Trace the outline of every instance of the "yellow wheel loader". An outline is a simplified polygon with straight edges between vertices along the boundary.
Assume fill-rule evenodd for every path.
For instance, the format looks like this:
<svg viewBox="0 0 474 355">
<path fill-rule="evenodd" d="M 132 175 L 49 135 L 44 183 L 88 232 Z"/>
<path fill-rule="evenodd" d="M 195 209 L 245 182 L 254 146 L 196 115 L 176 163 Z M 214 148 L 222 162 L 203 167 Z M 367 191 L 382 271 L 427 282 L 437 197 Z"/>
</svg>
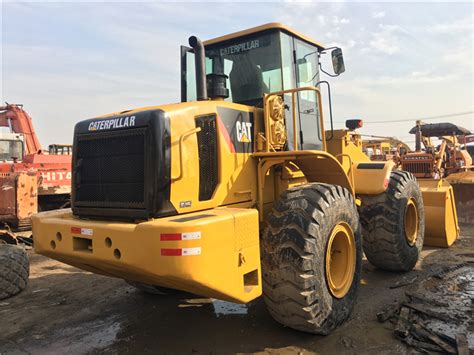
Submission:
<svg viewBox="0 0 474 355">
<path fill-rule="evenodd" d="M 181 103 L 129 110 L 78 122 L 74 134 L 73 157 L 72 209 L 39 213 L 33 219 L 35 250 L 39 253 L 92 272 L 122 278 L 146 291 L 166 293 L 172 289 L 244 304 L 262 295 L 271 315 L 283 325 L 306 332 L 327 334 L 348 318 L 353 307 L 360 279 L 363 243 L 368 259 L 382 269 L 408 271 L 417 263 L 424 236 L 424 208 L 418 183 L 410 173 L 393 170 L 393 162 L 372 162 L 362 151 L 362 144 L 354 132 L 361 122 L 347 121 L 348 130 L 334 130 L 332 124 L 325 130 L 322 109 L 322 91 L 330 93 L 327 81 L 320 81 L 320 72 L 328 72 L 320 63 L 320 56 L 331 55 L 335 76 L 345 71 L 341 48 L 328 48 L 276 22 L 202 42 L 194 36 L 189 39 L 190 47 L 181 47 Z"/>
</svg>

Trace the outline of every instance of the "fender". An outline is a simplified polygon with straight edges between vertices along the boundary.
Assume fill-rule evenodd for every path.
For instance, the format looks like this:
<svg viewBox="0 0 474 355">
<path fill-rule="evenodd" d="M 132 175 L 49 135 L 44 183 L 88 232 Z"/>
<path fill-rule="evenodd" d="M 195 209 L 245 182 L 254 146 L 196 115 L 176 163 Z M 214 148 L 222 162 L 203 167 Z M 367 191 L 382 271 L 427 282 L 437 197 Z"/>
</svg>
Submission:
<svg viewBox="0 0 474 355">
<path fill-rule="evenodd" d="M 387 189 L 389 182 L 391 173 L 396 164 L 392 161 L 382 161 L 378 162 L 355 162 L 353 165 L 353 172 L 355 187 L 355 193 L 358 194 L 373 195 L 382 193 Z"/>
<path fill-rule="evenodd" d="M 339 185 L 348 189 L 354 196 L 355 194 L 353 179 L 350 179 L 343 167 L 333 155 L 323 151 L 286 151 L 282 152 L 262 152 L 252 154 L 252 157 L 259 159 L 258 168 L 258 207 L 261 221 L 264 215 L 263 210 L 263 201 L 265 176 L 269 169 L 273 166 L 289 162 L 293 163 L 299 167 L 308 182 L 318 182 Z"/>
</svg>

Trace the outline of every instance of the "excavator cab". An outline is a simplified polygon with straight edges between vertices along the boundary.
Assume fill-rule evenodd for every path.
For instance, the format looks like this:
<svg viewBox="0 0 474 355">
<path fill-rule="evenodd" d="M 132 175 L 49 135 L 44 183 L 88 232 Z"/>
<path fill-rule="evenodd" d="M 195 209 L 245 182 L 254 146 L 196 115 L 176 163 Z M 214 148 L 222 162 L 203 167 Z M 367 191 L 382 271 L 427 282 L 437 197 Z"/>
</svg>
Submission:
<svg viewBox="0 0 474 355">
<path fill-rule="evenodd" d="M 22 160 L 24 153 L 24 139 L 22 134 L 8 133 L 4 133 L 0 132 L 0 161 L 4 162 L 8 162 L 16 160 Z"/>
</svg>

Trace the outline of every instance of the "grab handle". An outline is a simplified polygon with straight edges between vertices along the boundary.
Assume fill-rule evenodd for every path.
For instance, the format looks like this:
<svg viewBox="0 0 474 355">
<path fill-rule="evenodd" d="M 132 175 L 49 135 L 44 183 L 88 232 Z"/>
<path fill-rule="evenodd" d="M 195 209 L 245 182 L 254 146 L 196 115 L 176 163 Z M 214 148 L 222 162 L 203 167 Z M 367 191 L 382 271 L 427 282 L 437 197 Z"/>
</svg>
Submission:
<svg viewBox="0 0 474 355">
<path fill-rule="evenodd" d="M 183 143 L 186 138 L 201 131 L 201 127 L 198 127 L 182 134 L 179 139 L 179 172 L 178 176 L 170 178 L 172 179 L 170 180 L 178 180 L 182 178 L 184 169 L 183 166 L 183 156 L 182 152 L 183 148 Z"/>
</svg>

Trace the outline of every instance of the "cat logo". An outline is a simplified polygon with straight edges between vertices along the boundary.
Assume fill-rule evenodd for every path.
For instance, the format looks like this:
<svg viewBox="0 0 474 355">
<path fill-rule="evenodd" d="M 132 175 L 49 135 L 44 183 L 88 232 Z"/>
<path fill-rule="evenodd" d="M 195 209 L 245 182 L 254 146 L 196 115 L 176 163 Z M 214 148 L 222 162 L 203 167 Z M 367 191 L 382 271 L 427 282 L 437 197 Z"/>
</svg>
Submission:
<svg viewBox="0 0 474 355">
<path fill-rule="evenodd" d="M 236 122 L 236 128 L 237 138 L 238 142 L 245 143 L 250 143 L 252 140 L 252 123 L 250 122 L 242 122 L 238 120 Z"/>
</svg>

